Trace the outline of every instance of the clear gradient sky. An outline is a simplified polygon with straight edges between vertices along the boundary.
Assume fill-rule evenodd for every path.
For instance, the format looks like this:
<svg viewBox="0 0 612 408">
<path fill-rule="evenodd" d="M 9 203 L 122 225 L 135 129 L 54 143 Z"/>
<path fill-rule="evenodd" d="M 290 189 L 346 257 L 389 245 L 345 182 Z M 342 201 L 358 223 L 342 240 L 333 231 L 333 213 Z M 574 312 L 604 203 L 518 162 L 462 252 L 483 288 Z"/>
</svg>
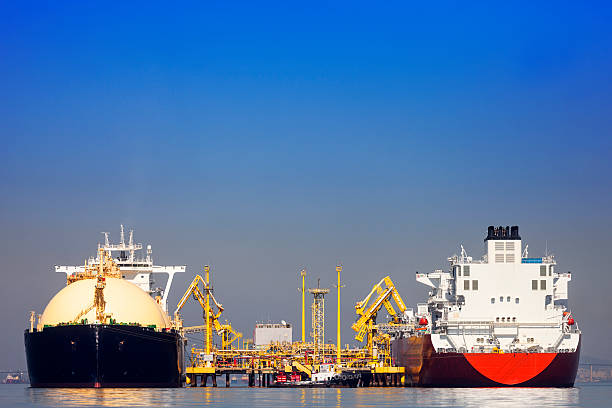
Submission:
<svg viewBox="0 0 612 408">
<path fill-rule="evenodd" d="M 117 240 L 119 223 L 135 228 L 137 241 L 152 244 L 157 264 L 188 264 L 188 274 L 177 278 L 171 295 L 172 306 L 203 263 L 212 263 L 216 293 L 225 307 L 224 316 L 249 338 L 255 321 L 284 319 L 295 324 L 294 338 L 299 338 L 298 270 L 307 267 L 310 284 L 334 285 L 336 262 L 345 265 L 342 310 L 344 343 L 352 339 L 353 304 L 381 277 L 390 273 L 408 304 L 424 301 L 427 288 L 414 282 L 414 272 L 443 268 L 461 242 L 473 256 L 481 256 L 487 225 L 518 225 L 534 256 L 548 249 L 557 255 L 560 271 L 573 271 L 569 300 L 584 336 L 583 355 L 612 359 L 612 276 L 609 252 L 612 248 L 612 98 L 612 8 L 604 2 L 523 2 L 438 2 L 433 7 L 396 2 L 275 3 L 199 2 L 169 5 L 155 2 L 3 2 L 0 6 L 0 260 L 0 368 L 24 368 L 23 333 L 30 309 L 40 312 L 65 281 L 51 270 L 55 264 L 78 264 L 94 252 L 104 230 Z M 327 339 L 335 339 L 334 296 L 328 305 Z M 186 314 L 196 325 L 199 314 L 194 305 Z"/>
</svg>

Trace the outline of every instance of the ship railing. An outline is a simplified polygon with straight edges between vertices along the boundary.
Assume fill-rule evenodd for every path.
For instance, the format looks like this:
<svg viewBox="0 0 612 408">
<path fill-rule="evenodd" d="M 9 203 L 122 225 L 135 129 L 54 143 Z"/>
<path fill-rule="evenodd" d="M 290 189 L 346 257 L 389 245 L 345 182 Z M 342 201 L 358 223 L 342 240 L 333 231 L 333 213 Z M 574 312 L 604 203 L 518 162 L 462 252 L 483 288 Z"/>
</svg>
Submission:
<svg viewBox="0 0 612 408">
<path fill-rule="evenodd" d="M 442 321 L 439 323 L 441 327 L 463 327 L 470 326 L 475 327 L 479 326 L 496 327 L 541 327 L 552 328 L 559 327 L 561 323 L 549 322 L 497 322 L 490 320 L 464 320 L 460 321 Z"/>
<path fill-rule="evenodd" d="M 376 327 L 378 331 L 387 332 L 403 332 L 414 331 L 415 327 L 414 324 L 377 324 Z"/>
<path fill-rule="evenodd" d="M 489 327 L 495 323 L 491 320 L 471 320 L 451 321 L 440 321 L 439 323 L 441 327 L 452 327 L 473 326 L 484 326 Z"/>
<path fill-rule="evenodd" d="M 130 245 L 120 244 L 107 244 L 109 245 L 104 245 L 103 248 L 108 251 L 108 250 L 115 251 L 122 251 L 141 250 L 142 248 L 142 244 L 134 244 Z"/>
</svg>

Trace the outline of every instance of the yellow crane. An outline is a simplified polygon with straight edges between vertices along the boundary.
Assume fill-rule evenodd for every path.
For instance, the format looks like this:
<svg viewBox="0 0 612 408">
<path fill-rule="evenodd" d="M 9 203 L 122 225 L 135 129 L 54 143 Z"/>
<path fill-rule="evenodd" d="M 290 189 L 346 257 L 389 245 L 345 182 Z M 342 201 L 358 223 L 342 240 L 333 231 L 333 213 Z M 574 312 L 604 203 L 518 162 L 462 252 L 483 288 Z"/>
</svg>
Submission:
<svg viewBox="0 0 612 408">
<path fill-rule="evenodd" d="M 389 300 L 393 298 L 401 314 L 406 311 L 406 307 L 390 277 L 386 276 L 377 283 L 366 297 L 355 305 L 356 312 L 359 316 L 357 320 L 351 327 L 357 334 L 354 338 L 362 343 L 367 333 L 367 348 L 372 356 L 374 338 L 373 337 L 376 327 L 375 322 L 378 311 L 384 306 L 389 314 L 396 320 L 400 317 Z M 374 301 L 369 304 L 371 299 L 375 293 L 377 295 Z"/>
<path fill-rule="evenodd" d="M 231 325 L 227 320 L 225 324 L 221 324 L 218 319 L 213 319 L 212 325 L 214 328 L 217 335 L 221 337 L 222 344 L 220 349 L 227 350 L 236 348 L 233 343 L 238 341 L 237 347 L 239 344 L 239 340 L 244 335 L 240 332 L 237 332 Z M 198 326 L 190 326 L 182 328 L 183 333 L 187 334 L 188 333 L 205 332 L 207 327 L 206 325 L 200 325 Z"/>
<path fill-rule="evenodd" d="M 212 350 L 212 327 L 221 338 L 222 342 L 222 349 L 233 348 L 233 343 L 242 337 L 242 333 L 235 331 L 229 322 L 222 324 L 219 322 L 219 318 L 224 309 L 221 303 L 219 303 L 210 290 L 209 266 L 205 266 L 206 280 L 199 275 L 195 276 L 192 282 L 178 304 L 174 314 L 175 326 L 182 327 L 182 321 L 180 315 L 180 311 L 187 301 L 190 296 L 197 300 L 203 310 L 205 324 L 201 326 L 195 326 L 182 328 L 183 333 L 206 332 L 206 354 L 210 354 Z M 210 299 L 218 311 L 215 312 L 210 301 Z"/>
</svg>

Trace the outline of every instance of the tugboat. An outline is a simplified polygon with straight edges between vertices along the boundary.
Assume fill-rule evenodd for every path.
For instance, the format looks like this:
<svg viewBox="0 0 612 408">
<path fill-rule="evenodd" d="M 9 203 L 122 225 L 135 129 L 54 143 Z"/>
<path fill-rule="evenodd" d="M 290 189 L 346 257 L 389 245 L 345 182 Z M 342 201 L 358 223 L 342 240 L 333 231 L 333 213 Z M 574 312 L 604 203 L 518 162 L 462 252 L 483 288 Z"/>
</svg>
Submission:
<svg viewBox="0 0 612 408">
<path fill-rule="evenodd" d="M 416 386 L 437 387 L 573 387 L 579 363 L 581 334 L 576 321 L 568 307 L 568 284 L 571 280 L 571 273 L 558 273 L 554 255 L 533 258 L 528 256 L 528 245 L 523 248 L 518 226 L 496 228 L 490 225 L 485 241 L 485 255 L 476 261 L 461 246 L 461 255 L 451 257 L 449 270 L 416 275 L 416 280 L 430 288 L 428 302 L 417 305 L 417 311 L 408 313 L 406 318 L 412 323 L 413 330 L 394 332 L 391 344 L 392 355 L 397 364 L 405 367 L 408 381 Z"/>
<path fill-rule="evenodd" d="M 109 244 L 107 234 L 104 246 L 98 246 L 97 258 L 91 258 L 82 266 L 57 266 L 55 271 L 67 273 L 67 285 L 53 297 L 35 323 L 35 313 L 31 311 L 30 326 L 24 333 L 27 367 L 32 387 L 180 387 L 183 370 L 183 356 L 182 339 L 166 312 L 166 301 L 174 273 L 185 271 L 185 266 L 165 267 L 154 266 L 151 257 L 151 246 L 147 247 L 147 258 L 135 259 L 135 251 L 142 248 L 142 244 L 134 244 L 131 232 L 129 244 L 125 244 L 122 225 L 120 245 Z M 168 273 L 169 277 L 165 290 L 152 289 L 151 273 Z M 119 251 L 119 256 L 113 260 L 112 251 Z"/>
<path fill-rule="evenodd" d="M 311 372 L 311 379 L 303 380 L 301 375 L 297 374 L 292 374 L 280 373 L 275 376 L 275 381 L 269 386 L 273 388 L 356 388 L 361 377 L 361 374 L 352 372 L 336 373 L 334 364 L 320 364 L 315 372 Z"/>
</svg>

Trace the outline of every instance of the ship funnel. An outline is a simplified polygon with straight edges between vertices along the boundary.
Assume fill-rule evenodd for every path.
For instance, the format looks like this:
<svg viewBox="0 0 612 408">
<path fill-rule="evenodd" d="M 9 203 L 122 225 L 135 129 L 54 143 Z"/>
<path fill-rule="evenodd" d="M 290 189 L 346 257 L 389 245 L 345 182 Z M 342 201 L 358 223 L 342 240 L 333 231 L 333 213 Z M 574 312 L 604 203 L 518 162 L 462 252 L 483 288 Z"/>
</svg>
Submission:
<svg viewBox="0 0 612 408">
<path fill-rule="evenodd" d="M 493 226 L 489 226 L 488 228 L 488 232 L 486 240 L 491 239 L 493 239 L 495 236 L 495 227 Z"/>
<path fill-rule="evenodd" d="M 512 226 L 510 230 L 510 238 L 513 239 L 520 239 L 519 232 L 519 227 L 517 226 Z"/>
<path fill-rule="evenodd" d="M 500 227 L 489 226 L 487 232 L 487 236 L 484 241 L 493 240 L 520 240 L 519 231 L 519 226 L 505 226 L 507 227 L 499 226 Z"/>
</svg>

